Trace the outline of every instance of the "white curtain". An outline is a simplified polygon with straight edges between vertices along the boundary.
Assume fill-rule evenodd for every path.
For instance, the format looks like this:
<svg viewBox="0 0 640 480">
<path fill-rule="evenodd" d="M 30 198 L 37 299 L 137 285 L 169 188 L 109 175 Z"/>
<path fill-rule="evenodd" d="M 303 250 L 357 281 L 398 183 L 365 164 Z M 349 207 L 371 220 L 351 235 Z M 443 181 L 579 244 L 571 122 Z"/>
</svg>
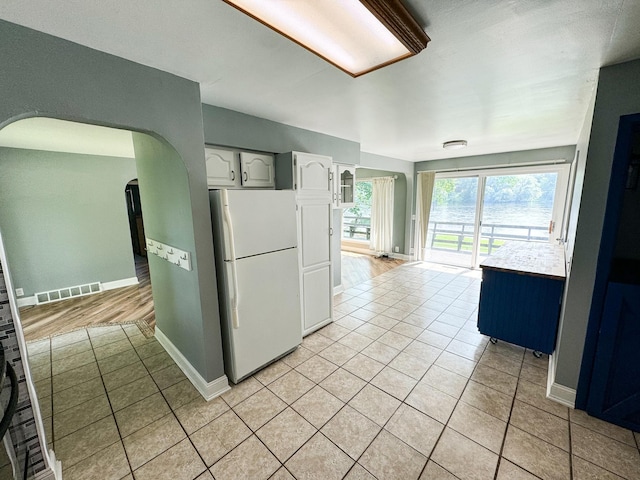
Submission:
<svg viewBox="0 0 640 480">
<path fill-rule="evenodd" d="M 416 210 L 415 237 L 414 247 L 415 245 L 416 258 L 421 261 L 424 260 L 425 248 L 427 244 L 427 237 L 430 211 L 431 207 L 435 177 L 435 172 L 418 172 L 417 177 Z"/>
<path fill-rule="evenodd" d="M 394 179 L 391 177 L 380 177 L 372 179 L 371 231 L 370 248 L 374 250 L 377 254 L 389 254 L 392 250 L 394 191 Z"/>
</svg>

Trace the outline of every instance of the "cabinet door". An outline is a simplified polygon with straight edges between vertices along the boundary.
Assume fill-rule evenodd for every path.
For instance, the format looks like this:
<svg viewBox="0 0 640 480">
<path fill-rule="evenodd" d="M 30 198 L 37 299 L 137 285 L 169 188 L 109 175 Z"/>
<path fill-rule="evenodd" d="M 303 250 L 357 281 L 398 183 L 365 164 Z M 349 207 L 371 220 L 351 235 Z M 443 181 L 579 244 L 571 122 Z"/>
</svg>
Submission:
<svg viewBox="0 0 640 480">
<path fill-rule="evenodd" d="M 339 165 L 337 171 L 337 180 L 336 180 L 338 196 L 338 206 L 341 208 L 349 208 L 355 206 L 355 167 L 349 166 Z"/>
<path fill-rule="evenodd" d="M 212 186 L 231 187 L 240 186 L 239 161 L 236 155 L 233 151 L 205 147 L 205 154 L 207 177 L 207 182 L 208 186 Z"/>
<path fill-rule="evenodd" d="M 331 222 L 332 210 L 331 206 L 328 202 L 308 200 L 299 204 L 298 210 L 299 216 L 299 225 L 300 231 L 299 246 L 301 254 L 301 268 L 303 269 L 331 262 L 331 250 L 330 246 L 331 232 Z"/>
<path fill-rule="evenodd" d="M 302 293 L 303 333 L 305 336 L 332 321 L 332 277 L 331 248 L 333 208 L 329 196 L 323 197 L 298 198 L 298 217 L 299 239 L 298 247 L 300 258 Z"/>
<path fill-rule="evenodd" d="M 331 303 L 332 295 L 331 270 L 329 265 L 325 265 L 318 268 L 310 269 L 302 273 L 302 289 L 303 293 L 302 297 L 303 323 L 303 336 L 330 322 L 332 318 Z"/>
<path fill-rule="evenodd" d="M 246 187 L 275 188 L 274 163 L 274 157 L 270 155 L 241 152 L 240 157 L 242 176 L 242 186 Z"/>
<path fill-rule="evenodd" d="M 331 186 L 331 180 L 332 158 L 324 156 L 300 153 L 295 153 L 295 162 L 297 190 L 299 196 L 325 196 L 330 199 L 332 191 Z"/>
</svg>

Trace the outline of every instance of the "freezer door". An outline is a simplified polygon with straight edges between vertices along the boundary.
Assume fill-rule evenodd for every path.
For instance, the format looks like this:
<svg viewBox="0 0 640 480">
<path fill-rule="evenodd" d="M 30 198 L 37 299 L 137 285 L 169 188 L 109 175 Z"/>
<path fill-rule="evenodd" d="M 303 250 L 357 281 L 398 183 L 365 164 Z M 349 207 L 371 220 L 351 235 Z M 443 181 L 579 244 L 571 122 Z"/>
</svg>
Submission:
<svg viewBox="0 0 640 480">
<path fill-rule="evenodd" d="M 234 383 L 299 345 L 302 339 L 300 290 L 297 247 L 277 252 L 245 258 L 236 261 L 238 292 L 238 312 L 239 328 L 231 328 L 228 324 L 226 330 L 230 337 L 230 343 L 232 365 L 227 365 L 227 374 Z"/>
<path fill-rule="evenodd" d="M 259 190 L 227 190 L 229 212 L 233 229 L 233 236 L 235 240 L 235 250 L 236 258 L 241 258 L 268 252 L 280 250 L 297 246 L 295 193 L 291 191 Z"/>
</svg>

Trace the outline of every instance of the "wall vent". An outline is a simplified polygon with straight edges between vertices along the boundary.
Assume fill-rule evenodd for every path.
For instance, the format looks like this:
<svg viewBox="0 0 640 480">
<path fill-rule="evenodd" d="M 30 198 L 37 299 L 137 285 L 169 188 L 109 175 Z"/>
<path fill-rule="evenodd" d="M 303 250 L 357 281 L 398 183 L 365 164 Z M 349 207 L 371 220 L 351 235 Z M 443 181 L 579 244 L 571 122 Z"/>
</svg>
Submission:
<svg viewBox="0 0 640 480">
<path fill-rule="evenodd" d="M 70 287 L 53 290 L 45 292 L 40 292 L 35 294 L 36 304 L 44 304 L 77 297 L 84 296 L 100 292 L 102 291 L 102 286 L 100 282 L 97 282 L 88 284 Z"/>
</svg>

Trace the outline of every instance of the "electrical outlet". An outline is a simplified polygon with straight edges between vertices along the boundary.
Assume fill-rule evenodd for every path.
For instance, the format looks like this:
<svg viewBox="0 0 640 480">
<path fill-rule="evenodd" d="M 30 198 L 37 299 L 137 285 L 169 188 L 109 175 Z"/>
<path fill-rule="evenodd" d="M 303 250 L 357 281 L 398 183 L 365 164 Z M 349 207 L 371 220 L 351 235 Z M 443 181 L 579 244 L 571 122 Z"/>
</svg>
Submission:
<svg viewBox="0 0 640 480">
<path fill-rule="evenodd" d="M 16 288 L 15 291 L 16 296 L 20 297 L 24 296 L 24 289 L 22 288 Z"/>
<path fill-rule="evenodd" d="M 394 252 L 397 253 L 399 253 L 399 246 L 395 246 L 394 248 Z"/>
</svg>

